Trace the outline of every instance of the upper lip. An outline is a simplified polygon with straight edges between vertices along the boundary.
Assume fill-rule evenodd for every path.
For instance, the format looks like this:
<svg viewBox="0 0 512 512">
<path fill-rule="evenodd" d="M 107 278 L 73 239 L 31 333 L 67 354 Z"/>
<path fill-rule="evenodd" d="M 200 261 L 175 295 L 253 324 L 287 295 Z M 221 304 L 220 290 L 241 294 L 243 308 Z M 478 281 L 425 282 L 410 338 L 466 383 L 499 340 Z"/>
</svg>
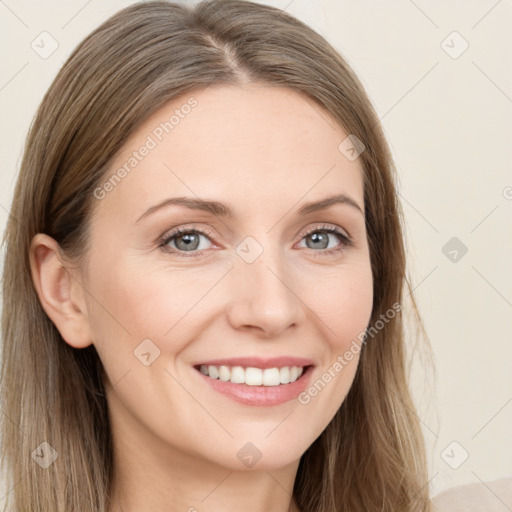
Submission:
<svg viewBox="0 0 512 512">
<path fill-rule="evenodd" d="M 193 365 L 196 366 L 205 365 L 220 366 L 232 366 L 252 367 L 264 369 L 268 368 L 292 366 L 303 367 L 312 365 L 313 363 L 310 359 L 286 356 L 281 356 L 279 357 L 270 358 L 254 357 L 243 357 L 224 359 L 220 359 L 201 361 Z"/>
</svg>

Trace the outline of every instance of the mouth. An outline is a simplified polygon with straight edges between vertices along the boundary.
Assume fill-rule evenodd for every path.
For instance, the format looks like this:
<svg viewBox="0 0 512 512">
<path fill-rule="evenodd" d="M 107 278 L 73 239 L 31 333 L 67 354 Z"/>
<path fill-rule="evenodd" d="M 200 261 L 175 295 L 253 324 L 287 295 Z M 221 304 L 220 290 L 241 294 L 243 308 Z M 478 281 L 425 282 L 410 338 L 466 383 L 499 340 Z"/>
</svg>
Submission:
<svg viewBox="0 0 512 512">
<path fill-rule="evenodd" d="M 311 378 L 314 366 L 309 360 L 285 358 L 286 360 L 252 360 L 242 359 L 223 361 L 211 361 L 193 365 L 196 374 L 213 391 L 244 405 L 255 406 L 276 406 L 296 399 L 306 388 Z M 296 364 L 283 364 L 292 362 Z"/>
<path fill-rule="evenodd" d="M 267 368 L 220 365 L 211 365 L 201 364 L 193 367 L 209 378 L 223 382 L 230 382 L 234 384 L 244 384 L 248 386 L 262 386 L 269 387 L 289 384 L 298 380 L 311 365 L 303 366 L 286 366 Z"/>
<path fill-rule="evenodd" d="M 243 366 L 211 365 L 201 364 L 193 367 L 205 376 L 224 382 L 230 382 L 234 384 L 244 384 L 248 386 L 278 386 L 284 384 L 289 384 L 296 381 L 311 365 L 305 366 L 285 366 L 270 368 L 259 368 L 252 366 L 244 368 Z"/>
</svg>

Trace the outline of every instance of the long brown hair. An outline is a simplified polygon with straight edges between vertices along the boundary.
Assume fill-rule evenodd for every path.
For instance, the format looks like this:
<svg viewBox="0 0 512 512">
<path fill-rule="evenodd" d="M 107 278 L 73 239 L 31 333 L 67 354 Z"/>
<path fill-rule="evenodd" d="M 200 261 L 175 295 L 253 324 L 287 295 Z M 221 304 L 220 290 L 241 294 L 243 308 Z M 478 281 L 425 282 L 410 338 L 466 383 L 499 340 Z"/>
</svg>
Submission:
<svg viewBox="0 0 512 512">
<path fill-rule="evenodd" d="M 74 50 L 46 93 L 28 135 L 4 239 L 6 255 L 3 280 L 1 399 L 2 413 L 2 462 L 14 512 L 104 512 L 108 509 L 113 453 L 101 362 L 93 345 L 77 350 L 66 343 L 41 306 L 31 278 L 29 250 L 33 236 L 44 232 L 59 242 L 63 258 L 79 265 L 88 250 L 88 224 L 95 200 L 94 192 L 108 173 L 110 164 L 131 133 L 151 114 L 176 96 L 215 84 L 236 85 L 251 81 L 292 88 L 306 94 L 333 115 L 343 129 L 363 142 L 365 215 L 374 283 L 374 297 L 371 326 L 396 304 L 402 304 L 403 289 L 407 284 L 417 318 L 421 324 L 407 276 L 401 212 L 395 182 L 395 168 L 377 116 L 358 78 L 337 51 L 315 31 L 285 12 L 272 7 L 240 0 L 215 0 L 188 7 L 167 2 L 139 2 L 120 11 L 95 30 Z M 302 512 L 425 512 L 430 510 L 424 443 L 407 384 L 403 318 L 401 314 L 383 326 L 363 348 L 355 379 L 346 399 L 326 429 L 301 457 L 293 495 Z M 43 442 L 55 449 L 59 458 L 45 470 L 34 462 L 34 451 L 50 449 Z"/>
</svg>

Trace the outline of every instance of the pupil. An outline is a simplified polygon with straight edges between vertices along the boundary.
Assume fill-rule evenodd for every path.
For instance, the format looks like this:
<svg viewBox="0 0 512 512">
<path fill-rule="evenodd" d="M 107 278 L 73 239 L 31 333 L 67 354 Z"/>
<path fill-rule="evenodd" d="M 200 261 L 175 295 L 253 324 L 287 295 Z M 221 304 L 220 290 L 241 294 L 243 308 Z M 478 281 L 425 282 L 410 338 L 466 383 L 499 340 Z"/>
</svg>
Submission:
<svg viewBox="0 0 512 512">
<path fill-rule="evenodd" d="M 197 247 L 197 240 L 195 240 L 196 244 L 194 247 L 194 240 L 190 238 L 196 237 L 197 239 L 197 234 L 184 234 L 186 235 L 181 235 L 176 241 L 176 245 L 177 245 L 179 249 L 187 248 L 196 249 Z M 184 242 L 184 247 L 179 247 L 180 241 L 180 240 Z"/>
<path fill-rule="evenodd" d="M 323 249 L 325 248 L 328 246 L 326 245 L 325 244 L 326 240 L 328 245 L 328 239 L 325 233 L 313 233 L 311 236 L 312 239 L 314 243 L 322 242 L 322 236 L 324 244 L 320 244 L 323 246 L 319 247 Z"/>
</svg>

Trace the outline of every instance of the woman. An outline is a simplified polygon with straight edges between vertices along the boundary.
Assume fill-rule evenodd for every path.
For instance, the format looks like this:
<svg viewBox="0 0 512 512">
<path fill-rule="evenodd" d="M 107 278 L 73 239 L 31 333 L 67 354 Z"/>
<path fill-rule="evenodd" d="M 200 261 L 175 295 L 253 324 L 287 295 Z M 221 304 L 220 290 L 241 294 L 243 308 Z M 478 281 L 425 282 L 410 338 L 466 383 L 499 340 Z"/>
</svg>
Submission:
<svg viewBox="0 0 512 512">
<path fill-rule="evenodd" d="M 5 237 L 2 384 L 2 455 L 12 489 L 12 511 L 137 511 L 220 510 L 328 512 L 341 511 L 429 511 L 430 507 L 423 441 L 405 377 L 402 305 L 404 284 L 416 306 L 406 277 L 403 235 L 392 160 L 377 117 L 362 86 L 341 56 L 316 32 L 281 10 L 249 2 L 219 0 L 190 7 L 164 2 L 146 2 L 123 9 L 88 36 L 71 55 L 46 94 L 30 130 Z"/>
</svg>

